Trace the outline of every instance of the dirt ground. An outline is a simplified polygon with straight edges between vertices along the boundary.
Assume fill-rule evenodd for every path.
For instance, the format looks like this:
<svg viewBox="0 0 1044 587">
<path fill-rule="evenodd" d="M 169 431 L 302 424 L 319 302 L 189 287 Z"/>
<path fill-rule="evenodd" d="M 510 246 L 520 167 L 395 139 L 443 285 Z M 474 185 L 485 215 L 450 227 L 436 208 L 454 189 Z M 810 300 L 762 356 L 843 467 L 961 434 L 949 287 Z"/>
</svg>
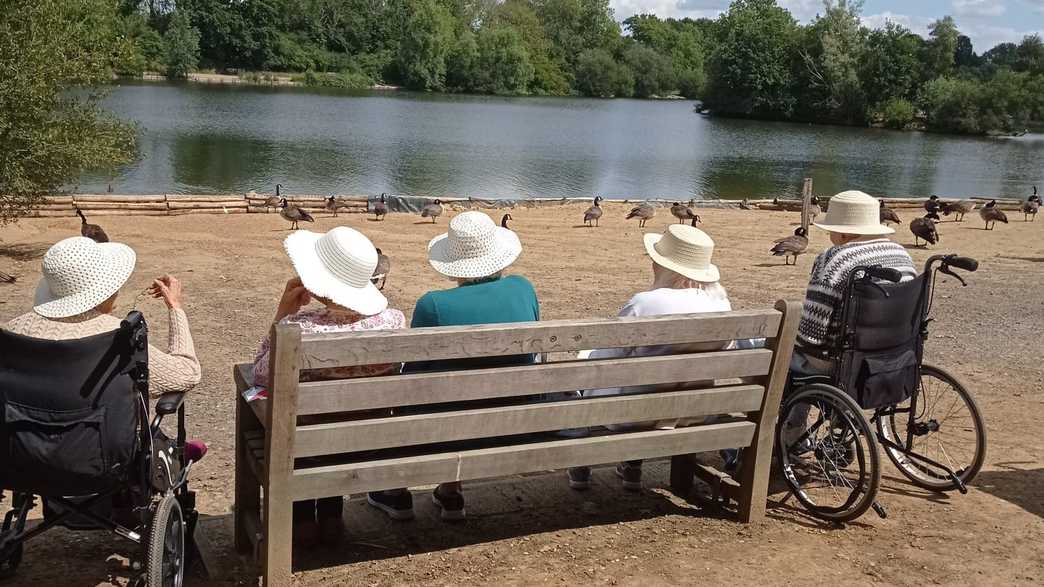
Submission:
<svg viewBox="0 0 1044 587">
<path fill-rule="evenodd" d="M 417 493 L 418 520 L 394 524 L 374 514 L 355 496 L 346 506 L 347 541 L 340 548 L 295 554 L 295 578 L 302 585 L 486 584 L 577 583 L 665 585 L 707 583 L 778 585 L 828 582 L 851 584 L 1044 584 L 1044 407 L 1041 333 L 1044 318 L 1044 222 L 1024 223 L 1019 213 L 990 233 L 974 213 L 963 223 L 941 224 L 941 244 L 930 250 L 910 249 L 918 263 L 937 250 L 978 257 L 982 267 L 963 289 L 951 279 L 940 281 L 928 359 L 953 371 L 972 389 L 985 415 L 990 437 L 986 466 L 966 494 L 930 494 L 913 486 L 887 464 L 880 499 L 890 513 L 886 520 L 871 513 L 842 529 L 824 525 L 771 495 L 768 520 L 749 526 L 668 493 L 665 466 L 649 467 L 641 495 L 624 494 L 609 469 L 596 470 L 596 488 L 581 495 L 566 488 L 564 472 L 468 484 L 468 522 L 453 526 L 440 523 L 425 495 Z M 118 303 L 118 313 L 138 306 L 151 320 L 154 341 L 162 342 L 167 326 L 161 303 L 138 295 L 153 277 L 168 271 L 183 279 L 188 296 L 186 306 L 205 376 L 189 400 L 190 433 L 209 442 L 211 451 L 193 475 L 204 526 L 218 562 L 214 578 L 196 584 L 252 584 L 251 564 L 229 551 L 233 455 L 233 363 L 249 360 L 270 320 L 284 283 L 293 273 L 281 245 L 288 225 L 275 214 L 162 217 L 96 217 L 112 238 L 135 247 L 139 266 Z M 514 225 L 526 249 L 513 270 L 535 283 L 545 319 L 609 316 L 652 280 L 648 259 L 643 255 L 637 223 L 623 220 L 627 206 L 607 202 L 601 228 L 581 227 L 583 206 L 512 210 Z M 778 298 L 801 298 L 814 254 L 829 245 L 825 234 L 815 231 L 809 253 L 792 268 L 767 254 L 773 239 L 789 234 L 799 217 L 796 213 L 706 209 L 702 226 L 717 242 L 715 257 L 735 308 L 769 307 Z M 54 531 L 27 545 L 24 562 L 12 584 L 63 585 L 127 584 L 126 545 L 99 534 Z M 426 242 L 446 228 L 446 216 L 433 226 L 414 216 L 392 214 L 382 223 L 359 215 L 323 216 L 306 228 L 324 230 L 343 224 L 362 230 L 393 259 L 385 293 L 408 317 L 416 298 L 429 289 L 451 286 L 426 264 Z M 32 219 L 0 230 L 0 270 L 21 277 L 16 284 L 0 285 L 0 322 L 29 310 L 43 252 L 56 240 L 79 233 L 76 219 Z M 664 208 L 645 230 L 662 231 L 670 217 Z M 912 236 L 904 226 L 894 238 L 912 247 Z"/>
</svg>

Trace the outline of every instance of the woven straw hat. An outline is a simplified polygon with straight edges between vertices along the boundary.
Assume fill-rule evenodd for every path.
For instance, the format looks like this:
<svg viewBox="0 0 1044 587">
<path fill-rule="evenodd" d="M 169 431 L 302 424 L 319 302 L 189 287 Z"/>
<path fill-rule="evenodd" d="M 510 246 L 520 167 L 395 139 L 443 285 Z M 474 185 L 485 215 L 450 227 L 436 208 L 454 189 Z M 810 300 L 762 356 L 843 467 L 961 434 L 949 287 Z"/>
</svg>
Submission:
<svg viewBox="0 0 1044 587">
<path fill-rule="evenodd" d="M 450 221 L 448 233 L 435 237 L 428 245 L 429 262 L 436 271 L 451 278 L 479 278 L 496 274 L 512 264 L 520 255 L 522 248 L 517 235 L 512 231 L 496 225 L 490 217 L 480 211 L 470 211 L 459 214 Z"/>
<path fill-rule="evenodd" d="M 651 258 L 659 265 L 696 281 L 713 283 L 719 281 L 720 275 L 718 268 L 710 262 L 714 248 L 714 241 L 700 229 L 687 225 L 676 224 L 669 226 L 665 234 L 646 233 L 643 238 L 645 247 Z"/>
<path fill-rule="evenodd" d="M 72 317 L 93 309 L 119 291 L 129 278 L 135 266 L 136 254 L 130 247 L 119 243 L 98 243 L 89 238 L 79 236 L 65 239 L 52 246 L 45 254 L 42 265 L 43 278 L 38 285 L 34 298 L 34 311 L 41 316 L 54 319 Z"/>
<path fill-rule="evenodd" d="M 880 204 L 878 200 L 863 192 L 854 190 L 840 193 L 830 198 L 827 212 L 823 221 L 813 224 L 826 231 L 849 234 L 862 235 L 880 235 L 891 234 L 895 232 L 892 228 L 882 225 L 880 221 Z"/>
<path fill-rule="evenodd" d="M 378 263 L 378 255 L 374 246 L 366 236 L 352 228 L 342 226 L 335 228 L 324 234 L 303 230 L 296 231 L 285 239 L 284 247 L 304 287 L 313 295 L 328 299 L 336 304 L 367 316 L 379 314 L 387 308 L 388 301 L 370 280 Z"/>
</svg>

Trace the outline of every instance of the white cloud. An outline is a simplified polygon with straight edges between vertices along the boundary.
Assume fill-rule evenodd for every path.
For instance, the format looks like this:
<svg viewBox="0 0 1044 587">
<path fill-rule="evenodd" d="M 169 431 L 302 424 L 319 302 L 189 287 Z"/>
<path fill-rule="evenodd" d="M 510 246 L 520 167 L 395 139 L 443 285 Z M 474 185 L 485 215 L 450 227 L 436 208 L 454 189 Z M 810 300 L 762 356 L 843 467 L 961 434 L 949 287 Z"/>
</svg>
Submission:
<svg viewBox="0 0 1044 587">
<path fill-rule="evenodd" d="M 928 25 L 935 20 L 933 18 L 893 13 L 889 11 L 873 15 L 863 16 L 861 19 L 864 25 L 872 29 L 883 28 L 886 23 L 890 21 L 905 27 L 915 33 L 923 37 L 927 37 L 928 33 Z"/>
<path fill-rule="evenodd" d="M 958 16 L 987 17 L 995 17 L 1003 15 L 1006 11 L 1006 6 L 1004 2 L 1000 0 L 953 0 L 952 5 L 955 12 Z"/>
<path fill-rule="evenodd" d="M 1031 10 L 1039 13 L 1044 14 L 1044 0 L 1019 0 L 1021 4 Z"/>
</svg>

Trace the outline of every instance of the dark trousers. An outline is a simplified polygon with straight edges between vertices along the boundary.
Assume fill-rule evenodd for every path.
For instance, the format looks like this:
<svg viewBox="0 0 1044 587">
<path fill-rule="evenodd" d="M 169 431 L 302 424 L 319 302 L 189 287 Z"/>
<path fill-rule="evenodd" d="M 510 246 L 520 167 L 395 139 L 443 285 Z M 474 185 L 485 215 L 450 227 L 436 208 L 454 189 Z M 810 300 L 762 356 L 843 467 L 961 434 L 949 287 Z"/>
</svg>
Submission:
<svg viewBox="0 0 1044 587">
<path fill-rule="evenodd" d="M 312 521 L 330 518 L 341 518 L 343 513 L 343 498 L 339 496 L 312 500 L 307 500 L 294 502 L 293 507 L 293 520 L 299 522 Z"/>
</svg>

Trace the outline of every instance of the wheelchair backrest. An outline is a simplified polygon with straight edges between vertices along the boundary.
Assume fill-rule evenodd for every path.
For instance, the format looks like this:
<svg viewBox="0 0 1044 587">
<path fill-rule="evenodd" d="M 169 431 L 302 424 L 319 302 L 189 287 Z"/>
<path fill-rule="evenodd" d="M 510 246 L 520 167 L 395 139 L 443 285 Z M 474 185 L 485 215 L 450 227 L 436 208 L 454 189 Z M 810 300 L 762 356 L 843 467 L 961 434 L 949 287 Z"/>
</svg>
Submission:
<svg viewBox="0 0 1044 587">
<path fill-rule="evenodd" d="M 842 323 L 842 336 L 840 341 L 844 349 L 871 351 L 893 348 L 910 342 L 920 335 L 922 324 L 922 305 L 924 301 L 924 288 L 926 276 L 922 275 L 906 282 L 895 283 L 854 279 L 846 298 Z"/>
<path fill-rule="evenodd" d="M 133 312 L 118 330 L 81 339 L 53 341 L 31 338 L 0 330 L 0 488 L 46 495 L 82 495 L 103 491 L 124 478 L 137 453 L 140 430 L 147 425 L 147 327 L 139 312 Z"/>
</svg>

